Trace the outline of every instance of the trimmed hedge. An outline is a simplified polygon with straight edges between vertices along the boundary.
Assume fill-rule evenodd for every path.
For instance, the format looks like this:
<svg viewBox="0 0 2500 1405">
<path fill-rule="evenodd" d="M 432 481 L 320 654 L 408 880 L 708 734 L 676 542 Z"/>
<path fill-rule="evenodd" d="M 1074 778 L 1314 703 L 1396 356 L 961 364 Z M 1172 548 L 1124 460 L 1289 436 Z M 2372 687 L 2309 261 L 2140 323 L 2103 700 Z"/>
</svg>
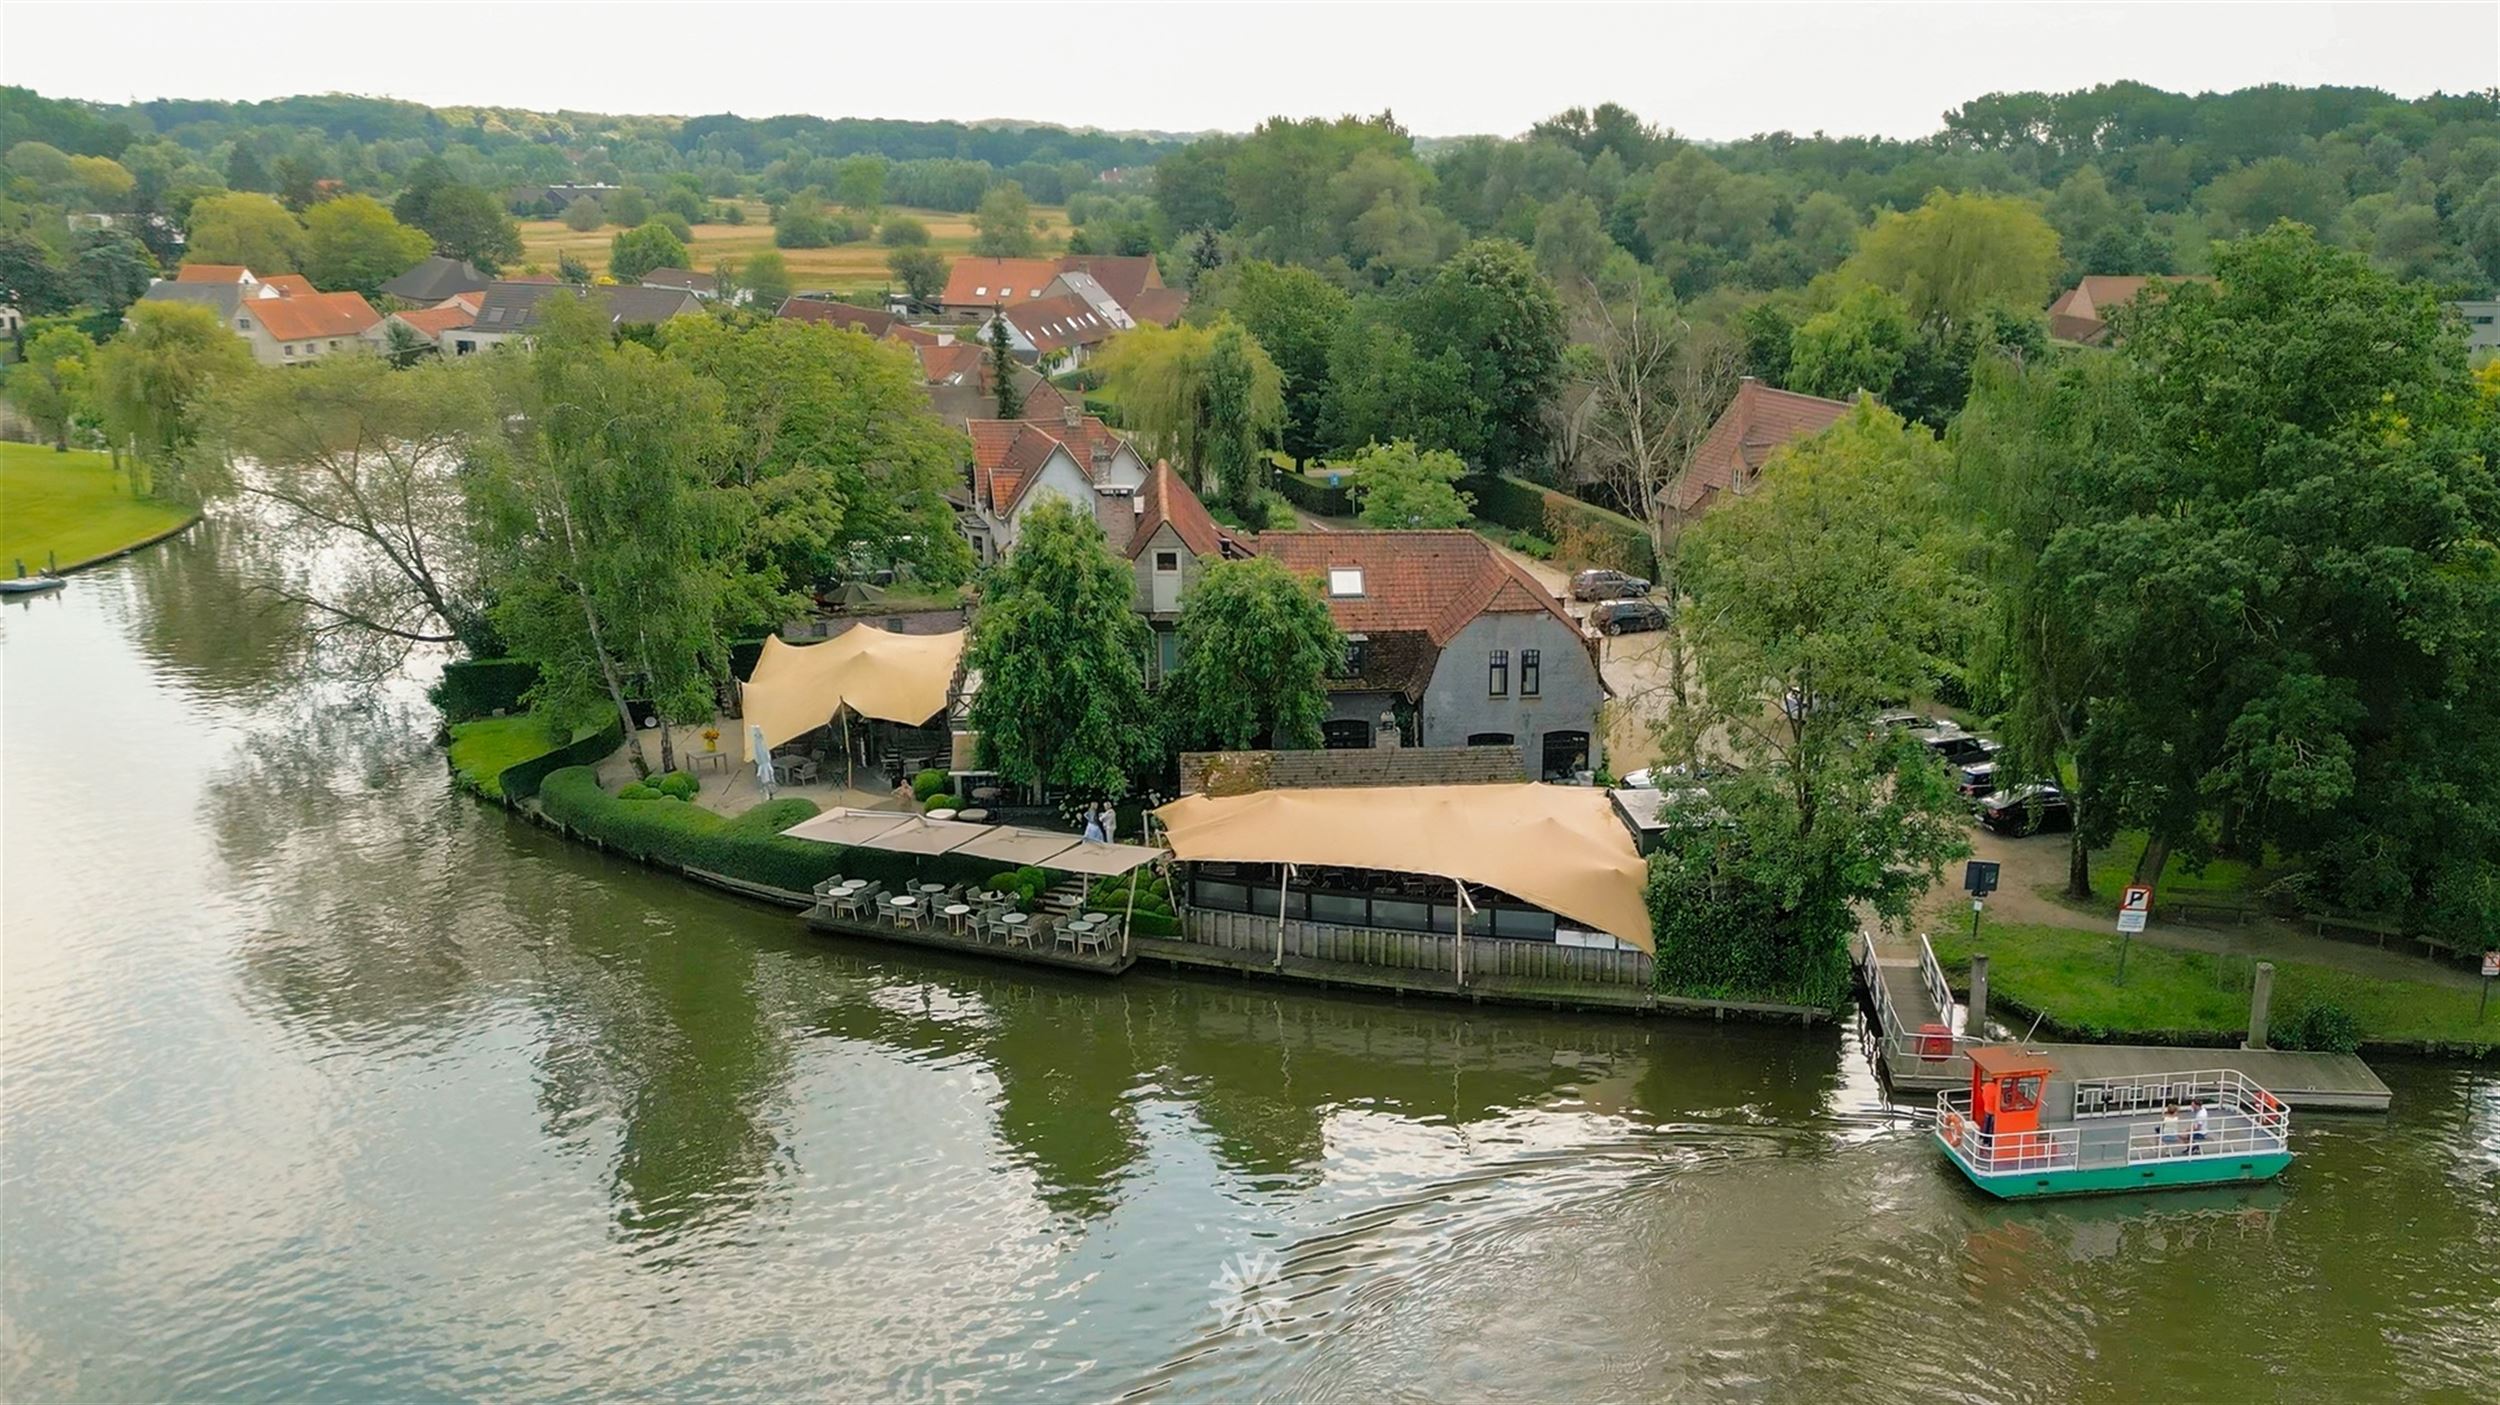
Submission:
<svg viewBox="0 0 2500 1405">
<path fill-rule="evenodd" d="M 1098 880 L 1088 892 L 1088 909 L 1113 914 L 1128 914 L 1131 920 L 1131 929 L 1137 936 L 1176 937 L 1181 934 L 1181 925 L 1170 902 L 1167 880 L 1151 873 L 1150 869 L 1138 868 L 1126 875 Z M 1132 905 L 1129 889 L 1136 885 L 1136 894 Z"/>
<path fill-rule="evenodd" d="M 777 798 L 730 818 L 688 803 L 623 800 L 600 789 L 593 768 L 573 765 L 546 776 L 537 793 L 547 816 L 582 836 L 639 859 L 671 867 L 701 869 L 756 884 L 804 893 L 834 873 L 892 883 L 910 879 L 970 883 L 987 878 L 993 866 L 985 861 L 905 855 L 782 837 L 778 832 L 819 812 L 814 803 L 798 797 Z"/>
<path fill-rule="evenodd" d="M 1322 478 L 1287 472 L 1274 475 L 1275 485 L 1281 494 L 1296 507 L 1320 516 L 1347 517 L 1356 515 L 1358 510 L 1352 502 L 1350 490 L 1351 473 L 1339 475 L 1346 481 L 1332 487 Z"/>
<path fill-rule="evenodd" d="M 541 793 L 543 782 L 551 773 L 568 768 L 593 766 L 625 743 L 622 722 L 612 719 L 597 731 L 538 757 L 508 767 L 498 776 L 497 784 L 507 801 L 517 802 Z"/>
<path fill-rule="evenodd" d="M 1595 564 L 1655 579 L 1656 559 L 1646 529 L 1632 519 L 1559 492 L 1509 476 L 1478 473 L 1462 479 L 1459 486 L 1475 498 L 1475 514 L 1481 519 L 1558 543 L 1576 533 L 1588 538 Z"/>
<path fill-rule="evenodd" d="M 430 695 L 448 722 L 458 722 L 493 716 L 498 710 L 508 714 L 523 711 L 522 696 L 537 678 L 535 665 L 519 659 L 486 659 L 446 663 L 440 680 Z"/>
</svg>

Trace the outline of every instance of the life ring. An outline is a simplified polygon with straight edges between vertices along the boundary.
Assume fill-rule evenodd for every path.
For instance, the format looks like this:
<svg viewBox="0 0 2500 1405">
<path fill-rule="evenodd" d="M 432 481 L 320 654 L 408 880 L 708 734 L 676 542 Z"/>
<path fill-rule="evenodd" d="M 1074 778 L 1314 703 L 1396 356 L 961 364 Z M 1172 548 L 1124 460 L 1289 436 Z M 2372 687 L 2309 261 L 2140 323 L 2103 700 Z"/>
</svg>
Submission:
<svg viewBox="0 0 2500 1405">
<path fill-rule="evenodd" d="M 1948 1109 L 1942 1115 L 1941 1128 L 1944 1139 L 1950 1146 L 1959 1147 L 1963 1140 L 1964 1120 L 1958 1112 Z"/>
</svg>

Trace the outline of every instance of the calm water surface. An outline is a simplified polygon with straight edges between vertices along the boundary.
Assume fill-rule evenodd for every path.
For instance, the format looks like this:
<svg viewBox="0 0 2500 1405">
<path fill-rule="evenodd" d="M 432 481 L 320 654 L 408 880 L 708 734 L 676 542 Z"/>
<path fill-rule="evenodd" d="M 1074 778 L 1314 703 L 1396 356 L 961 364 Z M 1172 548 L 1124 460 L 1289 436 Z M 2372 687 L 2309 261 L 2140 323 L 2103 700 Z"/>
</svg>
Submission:
<svg viewBox="0 0 2500 1405">
<path fill-rule="evenodd" d="M 2393 1065 L 2394 1117 L 2303 1119 L 2289 1180 L 2262 1191 L 2009 1207 L 1980 1200 L 1879 1097 L 1848 1035 L 1544 1017 L 1149 978 L 1090 984 L 806 936 L 795 921 L 575 850 L 449 792 L 418 696 L 307 699 L 282 628 L 236 588 L 232 530 L 177 542 L 0 616 L 0 932 L 0 1394 L 9 1399 L 738 1397 L 1016 1399 L 2500 1400 L 2500 1081 L 2490 1072 Z M 1274 1267 L 1248 1294 L 1266 1334 L 1225 1327 L 1217 1281 Z"/>
</svg>

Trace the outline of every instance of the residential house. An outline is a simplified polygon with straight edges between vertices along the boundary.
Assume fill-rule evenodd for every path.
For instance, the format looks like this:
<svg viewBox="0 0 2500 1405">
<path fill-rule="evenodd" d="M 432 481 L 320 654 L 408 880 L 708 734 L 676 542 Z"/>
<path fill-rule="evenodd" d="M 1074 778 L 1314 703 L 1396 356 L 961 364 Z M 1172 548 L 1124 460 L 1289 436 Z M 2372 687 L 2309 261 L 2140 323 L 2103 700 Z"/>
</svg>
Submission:
<svg viewBox="0 0 2500 1405">
<path fill-rule="evenodd" d="M 1022 362 L 1071 369 L 1082 366 L 1094 350 L 1126 327 L 1126 322 L 1100 310 L 1076 293 L 1065 293 L 1004 307 L 979 326 L 973 339 L 986 341 L 993 336 L 992 326 L 1004 324 L 1011 353 Z"/>
<path fill-rule="evenodd" d="M 958 258 L 952 266 L 946 288 L 937 301 L 941 315 L 975 317 L 1026 302 L 1074 295 L 1123 328 L 1143 321 L 1168 326 L 1176 321 L 1187 302 L 1187 294 L 1164 286 L 1156 260 L 1150 256 L 1067 255 L 1056 259 Z"/>
<path fill-rule="evenodd" d="M 433 254 L 380 286 L 379 292 L 427 308 L 434 307 L 456 294 L 481 292 L 495 280 L 467 261 Z"/>
<path fill-rule="evenodd" d="M 2110 318 L 2121 308 L 2131 305 L 2149 283 L 2175 284 L 2192 281 L 2212 281 L 2207 276 L 2141 276 L 2086 275 L 2074 287 L 2058 297 L 2048 308 L 2049 329 L 2052 339 L 2096 346 L 2108 340 Z"/>
<path fill-rule="evenodd" d="M 246 299 L 238 304 L 232 326 L 248 343 L 256 360 L 265 365 L 298 365 L 324 357 L 377 351 L 386 343 L 380 314 L 355 292 L 317 293 Z"/>
<path fill-rule="evenodd" d="M 399 324 L 443 354 L 451 354 L 449 340 L 454 334 L 466 331 L 474 322 L 484 300 L 482 290 L 452 296 L 431 307 L 394 312 L 385 318 L 386 324 Z M 388 342 L 386 327 L 385 347 Z"/>
<path fill-rule="evenodd" d="M 887 311 L 824 298 L 793 295 L 785 300 L 776 311 L 777 317 L 812 323 L 827 323 L 859 331 L 873 339 L 883 339 L 898 328 L 912 331 L 901 317 Z"/>
<path fill-rule="evenodd" d="M 1133 496 L 1145 483 L 1147 468 L 1128 439 L 1072 404 L 1056 419 L 971 419 L 967 425 L 974 449 L 970 494 L 958 519 L 981 561 L 995 560 L 1013 547 L 1021 518 L 1046 497 L 1054 495 L 1100 520 L 1097 498 Z"/>
<path fill-rule="evenodd" d="M 674 268 L 661 268 L 648 271 L 640 281 L 642 287 L 688 291 L 706 302 L 719 299 L 719 283 L 715 275 Z M 730 300 L 735 305 L 746 305 L 752 302 L 752 290 L 737 289 Z"/>
<path fill-rule="evenodd" d="M 1256 538 L 1255 552 L 1317 582 L 1349 646 L 1344 674 L 1331 682 L 1324 743 L 1331 748 L 1517 746 L 1525 779 L 1564 779 L 1602 764 L 1601 707 L 1608 695 L 1594 641 L 1546 588 L 1475 533 L 1461 530 L 1270 532 Z"/>
<path fill-rule="evenodd" d="M 960 341 L 951 335 L 913 327 L 889 311 L 824 299 L 793 296 L 785 300 L 775 315 L 787 319 L 847 327 L 877 340 L 897 342 L 911 346 L 920 359 L 924 384 L 932 387 L 965 385 L 979 375 L 985 352 L 978 344 Z"/>
<path fill-rule="evenodd" d="M 484 292 L 476 318 L 467 329 L 451 332 L 445 350 L 452 355 L 467 355 L 515 340 L 527 340 L 538 323 L 540 305 L 550 296 L 580 297 L 584 291 L 566 283 L 507 281 L 494 282 Z M 615 286 L 589 290 L 604 303 L 613 327 L 656 324 L 677 316 L 699 313 L 702 303 L 693 293 L 684 290 Z"/>
<path fill-rule="evenodd" d="M 1061 271 L 1054 259 L 1020 259 L 966 256 L 956 259 L 950 269 L 947 285 L 937 300 L 940 315 L 979 316 L 1001 307 L 1044 297 Z"/>
<path fill-rule="evenodd" d="M 1255 555 L 1251 540 L 1217 523 L 1194 492 L 1166 461 L 1157 461 L 1136 493 L 1124 495 L 1097 495 L 1096 514 L 1112 550 L 1131 561 L 1136 579 L 1133 609 L 1147 620 L 1156 641 L 1147 659 L 1148 681 L 1156 683 L 1178 666 L 1178 621 L 1186 595 L 1210 561 Z"/>
<path fill-rule="evenodd" d="M 1851 403 L 1775 389 L 1750 376 L 1743 378 L 1737 392 L 1695 452 L 1682 477 L 1660 490 L 1678 521 L 1688 521 L 1715 506 L 1722 498 L 1744 496 L 1757 488 L 1764 463 L 1781 447 L 1829 428 L 1852 408 Z"/>
<path fill-rule="evenodd" d="M 257 292 L 259 296 L 264 298 L 315 295 L 320 291 L 302 274 L 287 273 L 270 275 L 261 280 Z"/>
<path fill-rule="evenodd" d="M 551 218 L 561 215 L 574 199 L 584 196 L 603 202 L 619 191 L 619 185 L 559 183 L 517 188 L 507 193 L 507 208 L 517 215 Z"/>
</svg>

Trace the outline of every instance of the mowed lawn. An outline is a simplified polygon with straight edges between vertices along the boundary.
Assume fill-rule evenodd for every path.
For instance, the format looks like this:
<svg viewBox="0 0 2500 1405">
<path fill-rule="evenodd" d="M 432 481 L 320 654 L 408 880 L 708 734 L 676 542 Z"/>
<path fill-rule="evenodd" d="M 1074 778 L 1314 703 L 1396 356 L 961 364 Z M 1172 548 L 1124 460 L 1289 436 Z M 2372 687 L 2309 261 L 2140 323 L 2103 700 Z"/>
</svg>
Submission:
<svg viewBox="0 0 2500 1405">
<path fill-rule="evenodd" d="M 782 249 L 794 288 L 850 292 L 880 289 L 892 283 L 887 268 L 888 248 L 874 240 L 815 249 Z M 609 225 L 588 233 L 574 231 L 557 219 L 521 222 L 525 261 L 553 273 L 559 254 L 569 252 L 595 273 L 606 270 L 611 243 L 620 228 Z M 766 207 L 758 202 L 741 202 L 749 221 L 744 225 L 706 224 L 695 226 L 687 249 L 696 272 L 710 272 L 721 260 L 738 261 L 775 245 Z M 950 259 L 969 252 L 974 233 L 969 213 L 895 208 L 886 213 L 919 219 L 930 231 L 932 248 Z M 1048 223 L 1043 237 L 1046 245 L 1068 228 L 1064 208 L 1035 206 L 1035 217 Z"/>
<path fill-rule="evenodd" d="M 116 551 L 181 525 L 191 514 L 186 507 L 134 498 L 125 475 L 117 474 L 107 453 L 80 450 L 58 453 L 49 446 L 0 442 L 0 573 L 14 575 L 21 560 L 29 573 L 44 570 L 49 552 L 64 567 Z"/>
</svg>

